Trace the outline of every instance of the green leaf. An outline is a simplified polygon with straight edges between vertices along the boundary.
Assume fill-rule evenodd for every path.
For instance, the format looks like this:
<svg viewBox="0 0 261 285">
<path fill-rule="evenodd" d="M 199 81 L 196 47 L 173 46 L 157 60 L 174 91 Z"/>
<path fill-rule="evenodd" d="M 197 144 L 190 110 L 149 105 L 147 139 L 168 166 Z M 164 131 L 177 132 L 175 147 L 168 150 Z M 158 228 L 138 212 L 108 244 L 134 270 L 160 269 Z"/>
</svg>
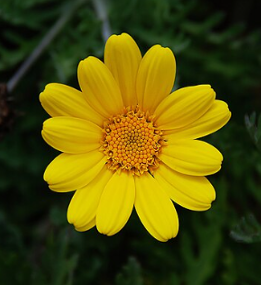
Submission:
<svg viewBox="0 0 261 285">
<path fill-rule="evenodd" d="M 250 243 L 261 242 L 261 226 L 258 222 L 253 214 L 249 214 L 246 216 L 241 218 L 240 222 L 238 223 L 230 233 L 230 235 L 235 241 L 245 243 Z"/>
<path fill-rule="evenodd" d="M 142 280 L 141 273 L 141 269 L 140 265 L 137 260 L 133 257 L 129 257 L 127 264 L 124 266 L 123 267 L 121 271 L 116 277 L 116 285 L 142 285 L 144 284 Z"/>
</svg>

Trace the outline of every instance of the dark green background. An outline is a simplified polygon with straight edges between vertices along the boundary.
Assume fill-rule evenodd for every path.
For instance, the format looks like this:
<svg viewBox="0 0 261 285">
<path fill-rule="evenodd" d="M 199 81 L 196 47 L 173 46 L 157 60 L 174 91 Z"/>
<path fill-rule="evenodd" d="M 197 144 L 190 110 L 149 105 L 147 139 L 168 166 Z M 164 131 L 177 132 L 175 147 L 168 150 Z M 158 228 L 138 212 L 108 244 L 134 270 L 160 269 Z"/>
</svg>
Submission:
<svg viewBox="0 0 261 285">
<path fill-rule="evenodd" d="M 73 13 L 72 17 L 7 98 L 10 115 L 1 123 L 0 160 L 0 284 L 67 285 L 71 284 L 130 285 L 261 285 L 261 233 L 260 229 L 261 215 L 261 162 L 260 155 L 245 126 L 244 116 L 254 111 L 260 114 L 261 100 L 261 22 L 260 18 L 261 2 L 257 0 L 221 1 L 185 0 L 112 0 L 106 3 L 113 33 L 128 32 L 135 38 L 143 53 L 151 46 L 157 43 L 171 48 L 175 53 L 177 64 L 176 88 L 207 83 L 211 84 L 217 93 L 217 98 L 227 101 L 232 112 L 232 119 L 226 127 L 205 139 L 221 150 L 224 156 L 223 168 L 219 173 L 209 178 L 216 188 L 217 198 L 210 211 L 200 213 L 187 210 L 177 206 L 180 219 L 180 231 L 178 237 L 166 243 L 157 242 L 146 232 L 135 213 L 122 231 L 114 237 L 101 236 L 95 229 L 85 233 L 78 233 L 67 223 L 66 212 L 72 193 L 60 194 L 50 191 L 42 178 L 45 167 L 58 153 L 45 144 L 40 135 L 42 123 L 48 116 L 40 106 L 38 96 L 46 84 L 52 82 L 64 83 L 78 88 L 76 73 L 78 62 L 89 55 L 94 55 L 102 59 L 104 45 L 101 33 L 101 24 L 91 2 L 86 1 Z M 7 82 L 61 15 L 71 8 L 73 1 L 44 0 L 0 0 L 0 82 Z"/>
</svg>

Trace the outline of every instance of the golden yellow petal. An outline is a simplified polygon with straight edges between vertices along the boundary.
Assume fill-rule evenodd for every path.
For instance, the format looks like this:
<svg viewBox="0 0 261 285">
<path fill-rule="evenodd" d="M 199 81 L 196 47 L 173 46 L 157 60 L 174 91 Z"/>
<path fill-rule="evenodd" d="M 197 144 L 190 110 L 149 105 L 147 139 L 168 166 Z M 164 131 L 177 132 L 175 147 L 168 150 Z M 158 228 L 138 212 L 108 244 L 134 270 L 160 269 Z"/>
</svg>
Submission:
<svg viewBox="0 0 261 285">
<path fill-rule="evenodd" d="M 159 183 L 147 172 L 139 177 L 135 176 L 135 185 L 136 189 L 135 208 L 137 213 L 140 219 L 144 226 L 151 235 L 158 240 L 164 242 L 176 236 L 178 232 L 179 225 L 177 213 L 173 204 L 168 196 Z"/>
<path fill-rule="evenodd" d="M 216 173 L 220 170 L 223 158 L 221 153 L 217 149 L 211 145 L 205 142 L 196 140 L 180 140 L 173 142 L 169 141 L 167 146 L 162 147 L 162 151 L 159 157 L 164 163 L 174 170 L 181 173 L 194 176 L 204 176 Z"/>
<path fill-rule="evenodd" d="M 112 176 L 113 173 L 105 166 L 96 177 L 86 186 L 76 191 L 69 205 L 67 213 L 67 218 L 69 223 L 74 224 L 75 228 L 80 228 L 92 221 L 96 216 L 97 209 L 99 204 L 100 198 L 106 185 Z"/>
<path fill-rule="evenodd" d="M 92 122 L 81 119 L 70 117 L 55 117 L 49 119 L 44 122 L 43 126 L 42 135 L 45 141 L 54 148 L 62 152 L 67 153 L 75 154 L 88 152 L 100 148 L 101 145 L 100 142 L 102 138 L 102 129 L 98 126 Z"/>
<path fill-rule="evenodd" d="M 164 48 L 159 45 L 155 45 L 147 51 L 140 64 L 137 77 L 136 89 L 137 93 L 138 103 L 144 111 L 149 110 L 152 114 L 156 108 L 162 100 L 168 96 L 172 90 L 175 78 L 176 68 L 176 64 L 174 56 L 172 52 L 169 48 Z"/>
<path fill-rule="evenodd" d="M 44 174 L 44 180 L 49 184 L 49 188 L 54 191 L 61 192 L 66 192 L 75 190 L 81 188 L 85 186 L 93 180 L 99 173 L 104 166 L 106 161 L 105 155 L 97 150 L 82 154 L 75 154 L 77 155 L 67 154 L 63 153 L 56 157 L 47 167 Z"/>
<path fill-rule="evenodd" d="M 97 58 L 91 56 L 83 60 L 79 63 L 78 70 L 78 78 L 80 86 L 86 100 L 93 109 L 103 116 L 107 118 L 112 115 L 116 115 L 120 113 L 123 109 L 123 103 L 122 98 L 119 87 L 107 66 Z"/>
<path fill-rule="evenodd" d="M 104 57 L 104 61 L 106 65 L 110 70 L 113 76 L 118 84 L 120 88 L 124 104 L 126 106 L 137 105 L 136 90 L 136 79 L 139 66 L 141 59 L 141 54 L 139 49 L 137 45 L 131 36 L 125 33 L 120 34 L 122 35 L 112 35 L 108 40 L 105 47 Z"/>
<path fill-rule="evenodd" d="M 82 232 L 87 231 L 95 226 L 96 222 L 95 217 L 94 219 L 84 225 L 85 226 L 79 227 L 75 227 L 75 230 L 79 232 Z"/>
<path fill-rule="evenodd" d="M 133 175 L 124 172 L 118 173 L 116 171 L 105 187 L 102 195 L 100 201 L 97 211 L 96 220 L 96 225 L 99 232 L 109 236 L 113 235 L 120 231 L 124 227 L 128 220 L 130 216 L 133 209 L 134 202 L 135 196 L 135 188 Z"/>
<path fill-rule="evenodd" d="M 215 100 L 211 108 L 201 117 L 192 123 L 184 127 L 179 129 L 171 130 L 167 131 L 167 133 L 164 137 L 168 140 L 174 141 L 180 139 L 194 139 L 202 137 L 215 132 L 224 126 L 229 120 L 231 116 L 231 112 L 230 112 L 226 103 L 219 100 Z"/>
<path fill-rule="evenodd" d="M 154 174 L 154 177 L 159 183 L 173 201 L 185 208 L 196 211 L 204 211 L 210 208 L 212 201 L 214 201 L 216 196 L 215 191 L 213 187 L 209 181 L 204 177 L 198 177 L 186 175 L 179 173 L 175 171 L 163 164 L 161 164 Z"/>
<path fill-rule="evenodd" d="M 40 101 L 43 107 L 49 115 L 53 117 L 60 116 L 67 116 L 85 119 L 90 121 L 100 126 L 104 126 L 103 125 L 104 120 L 106 119 L 99 114 L 88 104 L 84 98 L 83 93 L 73 88 L 66 85 L 56 83 L 52 83 L 45 86 L 44 91 L 40 95 Z"/>
<path fill-rule="evenodd" d="M 170 130 L 184 127 L 192 123 L 201 117 L 211 107 L 214 102 L 215 98 L 215 93 L 210 85 L 197 85 L 199 86 L 188 87 L 182 88 L 174 92 L 169 96 L 163 100 L 157 108 L 154 113 L 156 120 L 157 125 L 163 130 Z"/>
</svg>

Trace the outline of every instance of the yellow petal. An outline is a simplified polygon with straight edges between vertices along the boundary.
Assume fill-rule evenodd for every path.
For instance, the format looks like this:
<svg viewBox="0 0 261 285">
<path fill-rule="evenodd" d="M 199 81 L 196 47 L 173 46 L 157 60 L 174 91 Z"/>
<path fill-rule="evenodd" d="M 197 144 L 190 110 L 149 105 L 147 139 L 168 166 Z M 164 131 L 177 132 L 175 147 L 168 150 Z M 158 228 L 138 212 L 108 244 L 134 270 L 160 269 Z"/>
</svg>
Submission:
<svg viewBox="0 0 261 285">
<path fill-rule="evenodd" d="M 211 108 L 201 117 L 192 123 L 182 128 L 168 131 L 168 134 L 164 136 L 167 140 L 171 140 L 173 141 L 179 139 L 194 139 L 202 137 L 215 132 L 224 126 L 229 120 L 231 116 L 231 112 L 230 112 L 226 103 L 219 100 L 215 100 Z"/>
<path fill-rule="evenodd" d="M 140 64 L 137 77 L 136 89 L 137 93 L 138 103 L 144 111 L 148 110 L 152 113 L 156 108 L 161 101 L 171 92 L 174 83 L 176 70 L 176 64 L 174 56 L 172 52 L 169 48 L 164 48 L 159 45 L 156 45 L 150 48 L 143 58 Z"/>
<path fill-rule="evenodd" d="M 44 122 L 43 127 L 42 135 L 45 141 L 50 145 L 56 149 L 62 152 L 74 154 L 88 152 L 97 149 L 101 146 L 100 142 L 102 138 L 102 129 L 98 126 L 92 122 L 81 119 L 70 117 L 55 117 L 49 119 Z"/>
<path fill-rule="evenodd" d="M 114 174 L 105 187 L 104 191 L 101 198 L 97 211 L 96 222 L 98 231 L 109 236 L 113 235 L 120 231 L 124 226 L 127 222 L 130 216 L 133 209 L 134 202 L 135 196 L 135 188 L 133 175 L 122 172 L 121 173 L 115 172 Z"/>
<path fill-rule="evenodd" d="M 96 216 L 96 214 L 101 195 L 102 195 L 104 188 L 113 174 L 105 165 L 100 173 L 86 186 L 82 188 L 77 190 L 72 198 L 68 208 L 67 215 L 68 222 L 72 224 L 77 228 L 81 228 L 85 225 L 92 221 Z"/>
<path fill-rule="evenodd" d="M 139 177 L 135 176 L 135 185 L 136 189 L 135 208 L 137 213 L 140 219 L 144 226 L 151 235 L 158 240 L 164 242 L 176 236 L 178 232 L 179 223 L 177 214 L 174 206 L 170 199 L 159 183 L 149 174 L 147 172 Z"/>
<path fill-rule="evenodd" d="M 84 98 L 83 93 L 73 88 L 66 85 L 56 83 L 52 83 L 45 86 L 44 91 L 40 95 L 40 101 L 43 107 L 49 115 L 53 117 L 60 116 L 68 116 L 80 118 L 90 121 L 102 127 L 105 119 L 92 108 L 89 105 Z"/>
<path fill-rule="evenodd" d="M 96 222 L 95 217 L 94 219 L 84 225 L 85 226 L 79 227 L 75 227 L 75 230 L 79 232 L 82 232 L 87 231 L 95 226 Z"/>
<path fill-rule="evenodd" d="M 105 64 L 98 59 L 91 56 L 83 60 L 79 63 L 78 70 L 78 78 L 81 89 L 83 92 L 86 100 L 94 110 L 96 110 L 98 113 L 107 118 L 112 115 L 116 115 L 123 110 L 123 103 L 121 94 L 118 86 L 110 71 Z"/>
<path fill-rule="evenodd" d="M 104 61 L 106 65 L 110 70 L 120 88 L 123 99 L 124 105 L 126 106 L 137 105 L 136 90 L 136 79 L 139 66 L 141 59 L 141 54 L 139 49 L 137 45 L 131 36 L 125 33 L 120 34 L 122 35 L 112 35 L 108 40 L 105 47 L 104 57 Z"/>
<path fill-rule="evenodd" d="M 157 125 L 163 130 L 167 130 L 179 128 L 186 126 L 192 123 L 202 116 L 212 105 L 215 99 L 215 93 L 210 85 L 197 85 L 199 86 L 188 87 L 182 88 L 178 90 L 173 92 L 170 96 L 163 100 L 154 113 L 157 119 L 156 120 Z"/>
<path fill-rule="evenodd" d="M 61 192 L 66 192 L 75 190 L 81 188 L 85 186 L 93 180 L 99 173 L 104 166 L 106 159 L 102 153 L 97 150 L 84 154 L 78 154 L 74 155 L 68 154 L 61 154 L 54 159 L 47 167 L 44 174 L 44 180 L 49 184 L 49 188 L 54 191 Z"/>
<path fill-rule="evenodd" d="M 204 176 L 208 175 L 213 174 L 219 171 L 221 167 L 221 163 L 223 159 L 222 155 L 216 148 L 209 144 L 205 142 L 196 140 L 181 140 L 174 142 L 168 142 L 167 146 L 162 147 L 162 151 L 159 157 L 162 161 L 172 169 L 184 174 L 195 176 Z"/>
<path fill-rule="evenodd" d="M 177 172 L 171 169 L 162 163 L 154 174 L 154 177 L 159 183 L 173 201 L 185 208 L 196 211 L 203 211 L 209 209 L 211 206 L 211 202 L 215 200 L 215 191 L 213 187 L 209 181 L 204 177 L 198 177 L 186 175 Z"/>
</svg>

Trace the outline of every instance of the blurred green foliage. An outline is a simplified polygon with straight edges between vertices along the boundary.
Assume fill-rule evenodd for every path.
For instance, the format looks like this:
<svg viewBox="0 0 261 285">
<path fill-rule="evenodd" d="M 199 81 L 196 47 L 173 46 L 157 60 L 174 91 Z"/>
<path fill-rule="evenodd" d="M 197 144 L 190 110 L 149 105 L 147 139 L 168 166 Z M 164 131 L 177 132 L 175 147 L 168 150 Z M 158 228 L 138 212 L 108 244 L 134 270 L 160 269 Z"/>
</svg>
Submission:
<svg viewBox="0 0 261 285">
<path fill-rule="evenodd" d="M 232 237 L 236 240 L 240 242 L 250 243 L 257 242 L 261 242 L 261 226 L 253 215 L 249 214 L 241 219 L 240 223 L 236 225 L 234 229 L 230 233 Z"/>
<path fill-rule="evenodd" d="M 157 0 L 131 1 L 111 0 L 106 3 L 113 33 L 128 32 L 135 38 L 143 53 L 152 45 L 158 43 L 171 48 L 175 52 L 177 63 L 177 77 L 175 88 L 191 85 L 210 83 L 217 92 L 217 97 L 228 102 L 233 115 L 229 124 L 217 133 L 205 138 L 220 149 L 225 158 L 221 172 L 210 178 L 217 191 L 217 199 L 209 211 L 202 213 L 192 212 L 177 206 L 180 219 L 180 232 L 177 238 L 166 243 L 157 242 L 145 231 L 134 212 L 125 228 L 114 237 L 103 237 L 94 229 L 86 233 L 78 233 L 66 222 L 66 209 L 72 193 L 60 195 L 50 191 L 42 178 L 45 167 L 57 153 L 44 143 L 40 134 L 43 121 L 48 117 L 39 105 L 38 96 L 48 82 L 61 82 L 78 88 L 76 70 L 79 61 L 90 54 L 102 58 L 104 45 L 101 34 L 101 24 L 90 1 L 84 2 L 9 97 L 14 100 L 8 106 L 16 111 L 15 121 L 0 143 L 0 284 L 41 284 L 55 285 L 66 284 L 165 285 L 260 285 L 261 275 L 261 250 L 260 243 L 252 243 L 253 232 L 260 231 L 261 211 L 261 157 L 250 139 L 260 137 L 254 117 L 247 120 L 248 132 L 244 123 L 244 116 L 254 111 L 260 114 L 261 100 L 261 34 L 259 17 L 260 1 L 231 1 L 223 4 L 219 1 L 187 0 Z M 71 7 L 73 1 L 44 0 L 0 1 L 0 73 L 2 82 L 7 82 L 65 10 Z M 248 219 L 250 212 L 255 218 Z"/>
<path fill-rule="evenodd" d="M 251 138 L 259 151 L 261 151 L 261 115 L 258 116 L 258 119 L 255 112 L 253 112 L 250 116 L 246 115 L 245 117 L 245 121 L 246 127 L 248 131 Z"/>
</svg>

